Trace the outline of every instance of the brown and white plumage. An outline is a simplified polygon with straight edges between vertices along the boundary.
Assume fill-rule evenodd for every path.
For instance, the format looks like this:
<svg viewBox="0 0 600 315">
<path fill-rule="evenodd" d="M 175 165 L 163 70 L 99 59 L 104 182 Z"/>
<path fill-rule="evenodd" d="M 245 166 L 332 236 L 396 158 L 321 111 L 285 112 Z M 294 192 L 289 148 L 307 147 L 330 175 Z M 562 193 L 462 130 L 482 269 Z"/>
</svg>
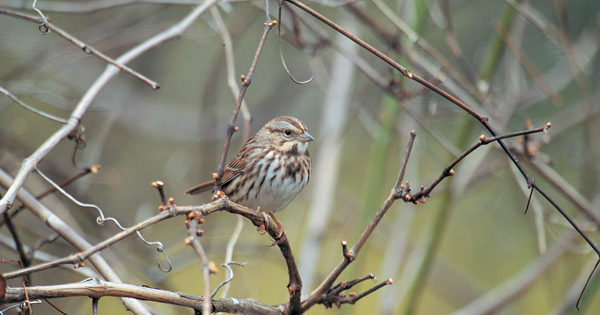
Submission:
<svg viewBox="0 0 600 315">
<path fill-rule="evenodd" d="M 247 207 L 271 213 L 278 212 L 285 208 L 306 185 L 309 180 L 311 168 L 311 161 L 308 149 L 308 142 L 314 139 L 308 132 L 306 125 L 301 121 L 293 117 L 284 116 L 273 119 L 257 132 L 252 138 L 248 140 L 241 150 L 226 167 L 221 182 L 221 189 L 231 200 Z M 214 180 L 193 187 L 186 191 L 185 194 L 195 194 L 211 189 L 214 185 Z"/>
</svg>

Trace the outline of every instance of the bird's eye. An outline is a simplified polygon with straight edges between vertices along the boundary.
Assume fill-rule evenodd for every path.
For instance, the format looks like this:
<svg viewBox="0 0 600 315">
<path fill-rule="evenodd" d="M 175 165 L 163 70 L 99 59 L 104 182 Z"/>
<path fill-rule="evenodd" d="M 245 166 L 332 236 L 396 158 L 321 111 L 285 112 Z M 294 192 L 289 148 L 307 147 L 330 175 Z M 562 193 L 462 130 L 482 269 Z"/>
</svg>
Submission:
<svg viewBox="0 0 600 315">
<path fill-rule="evenodd" d="M 285 129 L 287 130 L 284 130 L 284 135 L 286 136 L 290 136 L 292 133 L 293 132 L 289 129 Z"/>
</svg>

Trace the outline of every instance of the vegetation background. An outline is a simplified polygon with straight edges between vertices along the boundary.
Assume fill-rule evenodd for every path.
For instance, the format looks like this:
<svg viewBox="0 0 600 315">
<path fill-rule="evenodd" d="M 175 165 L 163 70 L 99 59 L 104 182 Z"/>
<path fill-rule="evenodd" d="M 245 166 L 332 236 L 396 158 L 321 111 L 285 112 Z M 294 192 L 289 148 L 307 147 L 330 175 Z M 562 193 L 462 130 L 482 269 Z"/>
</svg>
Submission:
<svg viewBox="0 0 600 315">
<path fill-rule="evenodd" d="M 455 1 L 371 0 L 346 5 L 344 1 L 314 1 L 305 3 L 421 76 L 433 82 L 487 116 L 499 132 L 511 132 L 552 123 L 549 133 L 532 135 L 525 146 L 521 137 L 506 140 L 526 169 L 598 245 L 598 224 L 582 216 L 578 201 L 600 216 L 599 170 L 600 4 L 599 0 Z M 355 242 L 393 186 L 401 163 L 410 130 L 418 131 L 406 178 L 414 188 L 429 185 L 456 156 L 477 142 L 481 133 L 489 136 L 470 115 L 393 71 L 384 63 L 302 11 L 286 3 L 282 23 L 282 52 L 290 72 L 299 80 L 314 79 L 302 86 L 289 79 L 279 58 L 276 28 L 270 32 L 245 99 L 252 117 L 251 135 L 274 116 L 289 115 L 303 120 L 316 140 L 310 144 L 314 172 L 308 187 L 278 217 L 286 229 L 308 294 L 342 258 L 340 241 Z M 491 144 L 470 155 L 455 169 L 456 175 L 445 180 L 422 205 L 396 203 L 340 280 L 348 281 L 372 272 L 381 282 L 391 276 L 394 282 L 352 305 L 344 305 L 338 310 L 316 305 L 308 314 L 420 314 L 473 313 L 486 309 L 508 314 L 576 313 L 574 304 L 597 257 L 551 205 L 535 194 L 529 211 L 524 214 L 529 194 L 526 183 L 497 145 Z M 211 177 L 217 166 L 235 99 L 227 83 L 227 66 L 235 66 L 235 80 L 248 71 L 265 24 L 264 1 L 220 1 L 217 7 L 233 42 L 234 64 L 226 64 L 222 34 L 214 15 L 206 12 L 180 37 L 156 47 L 128 64 L 131 68 L 160 83 L 158 91 L 124 73 L 117 75 L 98 96 L 80 124 L 85 128 L 86 148 L 74 157 L 79 166 L 101 165 L 100 173 L 80 179 L 66 189 L 80 201 L 95 204 L 126 227 L 156 214 L 161 199 L 149 183 L 159 179 L 178 205 L 197 205 L 210 201 L 210 196 L 182 196 L 186 189 Z M 0 13 L 0 85 L 35 108 L 65 118 L 107 65 L 56 34 L 41 35 L 37 24 Z M 39 1 L 38 8 L 71 35 L 114 58 L 178 22 L 201 1 L 131 1 Z M 200 260 L 184 242 L 187 235 L 182 218 L 174 218 L 141 231 L 147 240 L 163 242 L 174 268 L 166 274 L 156 267 L 164 257 L 132 236 L 101 252 L 125 282 L 202 296 Z M 287 270 L 279 251 L 246 222 L 232 258 L 247 265 L 237 268 L 228 296 L 276 304 L 287 301 Z M 0 95 L 0 168 L 14 176 L 25 159 L 61 125 L 26 110 L 4 95 Z M 44 199 L 44 203 L 94 244 L 117 233 L 113 224 L 95 225 L 96 211 L 78 206 L 59 193 Z M 221 213 L 205 217 L 201 242 L 221 272 L 211 277 L 213 288 L 227 276 L 221 265 L 237 219 L 233 214 Z M 71 162 L 74 143 L 64 139 L 38 167 L 58 183 L 79 171 Z M 13 219 L 24 245 L 29 246 L 53 232 L 25 210 Z M 32 274 L 34 285 L 79 282 L 94 271 L 67 267 Z M 600 313 L 599 271 L 584 294 L 579 315 Z M 90 314 L 90 298 L 53 299 L 61 309 L 71 314 Z M 4 225 L 0 230 L 0 259 L 17 259 L 12 238 Z M 59 239 L 39 250 L 59 258 L 75 250 Z M 2 0 L 0 8 L 35 15 L 30 1 Z M 99 309 L 102 314 L 125 312 L 118 298 L 102 298 Z M 28 177 L 25 188 L 36 194 L 51 186 L 35 173 Z M 192 312 L 165 304 L 150 303 L 159 314 L 176 314 Z M 399 99 L 373 81 L 396 84 L 403 92 Z M 34 307 L 34 314 L 58 314 L 45 303 Z M 235 134 L 229 157 L 241 146 L 242 131 Z M 269 0 L 271 19 L 277 19 L 277 2 Z M 296 13 L 298 34 L 294 32 L 289 7 Z M 352 290 L 360 293 L 373 285 L 364 282 Z M 4 262 L 0 267 L 3 273 L 18 267 Z M 21 279 L 11 279 L 9 285 L 19 287 Z"/>
</svg>

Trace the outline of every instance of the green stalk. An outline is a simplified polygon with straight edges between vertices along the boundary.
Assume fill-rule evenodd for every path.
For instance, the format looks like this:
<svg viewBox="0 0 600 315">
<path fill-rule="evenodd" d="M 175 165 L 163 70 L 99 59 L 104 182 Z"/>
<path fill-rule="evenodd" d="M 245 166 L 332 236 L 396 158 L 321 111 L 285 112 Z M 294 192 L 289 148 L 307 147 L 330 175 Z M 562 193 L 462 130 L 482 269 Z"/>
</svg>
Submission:
<svg viewBox="0 0 600 315">
<path fill-rule="evenodd" d="M 380 124 L 379 132 L 371 146 L 367 163 L 366 179 L 365 181 L 363 203 L 361 211 L 361 223 L 365 223 L 370 221 L 378 209 L 382 199 L 381 194 L 388 191 L 385 187 L 389 184 L 382 181 L 389 167 L 387 160 L 391 146 L 390 143 L 394 136 L 394 127 L 400 112 L 400 108 L 396 100 L 388 96 L 383 96 L 382 101 L 379 120 Z"/>
<path fill-rule="evenodd" d="M 430 270 L 438 248 L 443 236 L 451 209 L 455 200 L 451 190 L 451 184 L 447 183 L 442 192 L 433 192 L 432 197 L 437 199 L 441 199 L 440 206 L 433 220 L 433 224 L 431 234 L 424 247 L 425 251 L 420 265 L 417 271 L 417 275 L 407 295 L 408 305 L 404 312 L 406 314 L 414 314 L 420 297 L 425 286 L 428 274 Z M 465 146 L 470 139 L 468 136 L 470 133 L 473 125 L 471 117 L 465 117 L 464 122 L 459 130 L 456 143 L 459 148 Z M 455 157 L 450 157 L 448 163 L 452 161 Z M 447 178 L 446 181 L 451 181 L 453 178 Z"/>
<path fill-rule="evenodd" d="M 491 41 L 488 46 L 480 70 L 480 79 L 485 82 L 489 81 L 496 71 L 502 55 L 505 50 L 505 46 L 499 35 L 493 35 Z M 503 32 L 502 36 L 503 36 L 510 32 L 515 15 L 515 11 L 512 7 L 507 5 L 503 10 L 501 22 Z M 523 0 L 516 0 L 517 4 Z"/>
</svg>

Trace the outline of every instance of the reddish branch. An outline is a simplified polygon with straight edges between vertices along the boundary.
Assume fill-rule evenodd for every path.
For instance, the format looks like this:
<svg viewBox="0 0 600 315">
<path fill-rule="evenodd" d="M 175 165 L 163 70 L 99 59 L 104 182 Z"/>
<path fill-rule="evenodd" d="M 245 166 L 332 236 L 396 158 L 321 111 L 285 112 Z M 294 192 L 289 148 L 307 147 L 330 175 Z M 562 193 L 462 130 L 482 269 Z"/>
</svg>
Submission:
<svg viewBox="0 0 600 315">
<path fill-rule="evenodd" d="M 201 216 L 195 215 L 198 213 L 190 213 L 186 222 L 188 226 L 188 237 L 186 240 L 186 244 L 190 245 L 196 252 L 200 258 L 202 265 L 202 272 L 204 283 L 204 299 L 202 308 L 203 314 L 210 314 L 211 312 L 210 278 L 209 261 L 207 256 L 198 238 L 201 233 L 198 229 L 198 224 L 204 222 Z"/>
<path fill-rule="evenodd" d="M 289 278 L 288 288 L 290 296 L 290 300 L 288 305 L 281 305 L 289 310 L 285 313 L 292 314 L 298 313 L 300 309 L 300 301 L 302 285 L 299 273 L 291 247 L 285 233 L 280 233 L 278 226 L 261 213 L 229 201 L 226 197 L 218 200 L 212 203 L 220 203 L 222 207 L 203 207 L 196 210 L 205 216 L 217 211 L 225 211 L 243 216 L 252 222 L 259 229 L 264 229 L 275 242 L 279 248 L 286 262 Z"/>
<path fill-rule="evenodd" d="M 332 285 L 349 264 L 355 260 L 366 241 L 377 226 L 383 217 L 392 205 L 399 197 L 397 191 L 397 187 L 403 180 L 404 174 L 416 135 L 413 130 L 409 141 L 406 155 L 397 180 L 396 186 L 391 191 L 389 195 L 366 228 L 357 242 L 351 249 L 347 250 L 347 243 L 343 240 L 342 247 L 343 259 L 316 289 L 311 294 L 306 300 L 302 302 L 302 311 L 304 312 L 317 303 L 332 302 L 326 297 L 332 293 L 335 289 Z M 391 279 L 388 280 L 389 284 L 391 284 Z"/>
<path fill-rule="evenodd" d="M 91 46 L 76 38 L 52 23 L 43 21 L 41 17 L 33 16 L 12 11 L 0 9 L 0 14 L 19 18 L 38 23 L 43 23 L 45 28 L 51 30 L 81 49 L 84 53 L 93 55 L 106 62 L 116 67 L 120 70 L 128 74 L 150 86 L 153 89 L 159 89 L 160 85 L 156 82 L 130 68 L 124 64 L 120 63 Z"/>
<path fill-rule="evenodd" d="M 418 192 L 411 194 L 411 189 L 407 182 L 406 187 L 403 187 L 400 193 L 402 198 L 405 202 L 410 202 L 417 204 L 420 202 L 425 202 L 425 198 L 428 198 L 433 189 L 447 177 L 455 175 L 453 168 L 462 160 L 481 146 L 494 142 L 500 141 L 503 139 L 547 131 L 552 126 L 549 122 L 543 127 L 511 133 L 495 137 L 487 138 L 482 135 L 477 143 L 454 159 L 442 172 L 439 177 L 434 180 L 428 187 L 421 187 Z"/>
<path fill-rule="evenodd" d="M 228 151 L 233 133 L 237 131 L 236 122 L 246 91 L 250 84 L 263 48 L 268 34 L 272 27 L 276 25 L 278 21 L 267 21 L 264 25 L 264 30 L 255 54 L 250 68 L 247 75 L 242 75 L 241 78 L 242 84 L 233 114 L 228 125 L 227 134 L 225 140 L 224 146 L 218 167 L 215 179 L 215 190 L 219 189 L 220 185 L 220 180 L 223 175 Z"/>
<path fill-rule="evenodd" d="M 296 0 L 285 0 L 303 10 L 348 38 L 379 58 L 411 80 L 415 81 L 443 97 L 460 108 L 479 121 L 484 127 L 493 137 L 497 137 L 498 135 L 494 128 L 490 125 L 488 117 L 480 114 L 467 105 L 445 91 L 424 79 L 414 74 L 399 64 L 395 61 L 344 29 L 311 8 Z M 532 179 L 517 160 L 508 147 L 500 138 L 497 142 L 508 157 L 517 168 L 529 185 L 546 199 L 569 223 L 573 227 L 595 252 L 599 259 L 591 273 L 588 279 L 588 283 L 597 268 L 600 264 L 600 250 L 595 244 L 548 194 L 538 186 L 536 182 Z M 584 287 L 582 293 L 586 289 Z"/>
</svg>

